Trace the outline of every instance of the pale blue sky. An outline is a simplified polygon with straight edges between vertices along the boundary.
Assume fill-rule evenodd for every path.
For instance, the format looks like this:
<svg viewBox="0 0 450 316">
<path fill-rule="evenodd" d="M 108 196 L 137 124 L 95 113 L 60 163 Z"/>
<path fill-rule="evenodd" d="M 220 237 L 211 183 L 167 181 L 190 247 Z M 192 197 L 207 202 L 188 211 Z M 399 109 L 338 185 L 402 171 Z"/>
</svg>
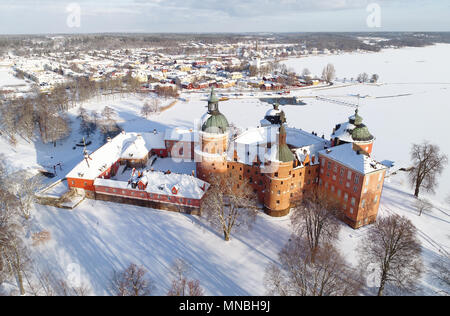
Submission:
<svg viewBox="0 0 450 316">
<path fill-rule="evenodd" d="M 80 0 L 76 1 L 56 0 L 0 0 L 0 34 L 125 32 L 298 32 L 349 31 L 450 31 L 450 0 L 296 0 L 96 0 Z M 368 28 L 366 21 L 369 14 L 366 10 L 368 3 L 378 3 L 381 8 L 381 28 Z M 80 27 L 70 28 L 67 24 L 67 19 L 70 12 L 66 12 L 69 3 L 77 3 L 81 9 Z"/>
</svg>

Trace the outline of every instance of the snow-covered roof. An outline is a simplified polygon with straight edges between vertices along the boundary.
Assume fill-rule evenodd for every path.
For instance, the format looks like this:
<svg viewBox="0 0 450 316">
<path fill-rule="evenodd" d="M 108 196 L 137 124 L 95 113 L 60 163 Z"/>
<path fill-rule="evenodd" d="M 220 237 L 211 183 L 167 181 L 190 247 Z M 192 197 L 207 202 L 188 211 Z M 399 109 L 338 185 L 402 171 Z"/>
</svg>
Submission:
<svg viewBox="0 0 450 316">
<path fill-rule="evenodd" d="M 366 174 L 388 168 L 370 157 L 362 153 L 359 153 L 353 149 L 353 144 L 349 143 L 338 146 L 325 150 L 319 152 L 320 155 L 329 158 L 342 164 L 360 173 Z"/>
<path fill-rule="evenodd" d="M 192 176 L 181 174 L 166 174 L 161 172 L 145 171 L 143 175 L 140 179 L 143 183 L 147 185 L 145 192 L 153 194 L 159 194 L 168 196 L 181 197 L 193 199 L 201 199 L 208 189 L 210 185 L 206 182 Z M 117 181 L 98 178 L 94 183 L 95 186 L 102 186 L 121 189 L 140 191 L 139 189 L 133 189 L 129 183 L 124 181 Z M 172 190 L 175 186 L 178 191 L 175 195 Z"/>
<path fill-rule="evenodd" d="M 165 133 L 165 140 L 174 141 L 198 142 L 198 133 L 197 133 L 191 129 L 188 129 L 176 128 L 174 129 L 167 129 Z"/>
<path fill-rule="evenodd" d="M 343 141 L 348 142 L 353 142 L 353 140 L 351 132 L 355 127 L 356 126 L 348 122 L 347 122 L 339 125 L 339 128 L 333 133 L 331 137 L 334 138 L 338 138 Z"/>
<path fill-rule="evenodd" d="M 278 144 L 279 125 L 272 125 L 271 126 L 267 126 L 248 129 L 238 136 L 230 147 L 228 153 L 228 160 L 234 160 L 234 151 L 236 151 L 239 160 L 237 161 L 250 165 L 258 159 L 262 162 L 268 161 L 277 162 L 277 156 L 278 146 L 272 146 L 268 149 L 267 143 Z M 306 150 L 310 156 L 315 155 L 321 150 L 327 147 L 328 143 L 326 140 L 306 132 L 302 130 L 288 127 L 286 128 L 287 138 L 287 144 L 291 147 L 302 153 Z M 305 157 L 302 159 L 301 155 L 296 155 L 302 163 Z"/>
<path fill-rule="evenodd" d="M 130 140 L 124 144 L 121 156 L 120 158 L 125 159 L 142 159 L 146 157 L 150 151 L 151 149 L 150 145 L 151 146 L 150 142 L 146 142 L 143 138 L 142 135 L 137 135 L 136 139 Z"/>
<path fill-rule="evenodd" d="M 144 133 L 140 134 L 136 133 L 127 133 L 123 132 L 89 155 L 88 162 L 84 159 L 71 171 L 67 174 L 66 178 L 76 178 L 89 180 L 93 180 L 96 178 L 120 158 L 126 158 L 128 159 L 136 157 L 141 158 L 153 149 L 158 149 L 165 148 L 163 133 Z M 128 156 L 130 153 L 134 153 L 133 157 Z"/>
</svg>

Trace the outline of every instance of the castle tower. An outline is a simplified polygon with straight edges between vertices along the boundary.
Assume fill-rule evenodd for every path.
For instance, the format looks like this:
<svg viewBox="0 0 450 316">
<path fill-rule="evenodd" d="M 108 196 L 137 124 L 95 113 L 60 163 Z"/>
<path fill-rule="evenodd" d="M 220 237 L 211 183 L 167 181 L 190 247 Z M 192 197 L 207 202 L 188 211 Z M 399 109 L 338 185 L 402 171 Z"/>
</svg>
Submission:
<svg viewBox="0 0 450 316">
<path fill-rule="evenodd" d="M 353 147 L 355 151 L 361 151 L 365 153 L 370 156 L 372 152 L 373 148 L 374 137 L 369 131 L 366 125 L 363 124 L 363 118 L 359 114 L 359 109 L 356 109 L 354 116 L 350 117 L 349 122 L 355 126 L 353 130 L 352 129 L 351 134 L 353 141 Z"/>
<path fill-rule="evenodd" d="M 268 158 L 269 160 L 264 167 L 266 173 L 264 181 L 265 186 L 264 199 L 264 206 L 268 215 L 276 217 L 281 217 L 289 214 L 292 191 L 292 179 L 293 163 L 295 158 L 294 155 L 287 145 L 286 140 L 287 135 L 284 125 L 282 121 L 277 138 L 277 143 L 267 145 L 270 146 Z"/>
<path fill-rule="evenodd" d="M 339 124 L 336 126 L 331 137 L 333 146 L 336 146 L 347 143 L 352 143 L 354 151 L 359 151 L 369 156 L 371 155 L 373 148 L 373 143 L 375 138 L 369 131 L 369 130 L 365 124 L 363 124 L 363 118 L 359 114 L 359 109 L 356 109 L 354 116 L 349 117 L 349 121 L 345 123 Z"/>
<path fill-rule="evenodd" d="M 212 88 L 208 102 L 208 111 L 202 120 L 201 130 L 199 133 L 199 144 L 195 151 L 195 157 L 197 172 L 197 177 L 207 182 L 211 175 L 218 174 L 224 174 L 227 170 L 227 155 L 229 132 L 229 124 L 227 118 L 219 111 L 219 100 L 215 93 L 214 88 Z"/>
</svg>

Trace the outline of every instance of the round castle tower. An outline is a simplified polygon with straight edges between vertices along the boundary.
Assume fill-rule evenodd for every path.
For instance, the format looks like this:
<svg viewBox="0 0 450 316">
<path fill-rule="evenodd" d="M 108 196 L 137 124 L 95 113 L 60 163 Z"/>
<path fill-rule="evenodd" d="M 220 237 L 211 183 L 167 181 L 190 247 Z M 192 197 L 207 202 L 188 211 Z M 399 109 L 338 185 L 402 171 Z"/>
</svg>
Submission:
<svg viewBox="0 0 450 316">
<path fill-rule="evenodd" d="M 369 131 L 369 130 L 365 124 L 363 124 L 363 118 L 359 114 L 359 109 L 356 109 L 355 114 L 350 117 L 348 123 L 345 123 L 337 125 L 333 132 L 332 136 L 333 147 L 345 143 L 352 143 L 354 151 L 359 151 L 364 153 L 370 156 L 373 149 L 373 145 L 375 138 Z"/>
<path fill-rule="evenodd" d="M 229 132 L 229 124 L 227 119 L 219 110 L 219 100 L 215 93 L 214 88 L 212 88 L 208 102 L 208 112 L 203 118 L 201 124 L 201 130 L 199 133 L 199 145 L 195 152 L 195 157 L 197 173 L 197 177 L 207 182 L 211 175 L 220 174 L 224 174 L 227 170 L 227 155 Z"/>
<path fill-rule="evenodd" d="M 355 112 L 355 115 L 349 118 L 350 123 L 355 126 L 351 133 L 353 141 L 353 147 L 355 151 L 361 151 L 371 155 L 373 147 L 374 137 L 369 131 L 366 125 L 363 124 L 363 118 L 359 114 L 358 108 Z"/>
<path fill-rule="evenodd" d="M 270 152 L 266 166 L 264 167 L 266 172 L 264 180 L 265 187 L 264 198 L 264 206 L 268 215 L 276 217 L 280 217 L 288 215 L 291 207 L 291 191 L 293 163 L 295 159 L 294 155 L 288 146 L 286 140 L 287 136 L 285 127 L 284 126 L 285 119 L 283 115 L 277 138 L 279 140 L 274 144 L 270 144 Z"/>
</svg>

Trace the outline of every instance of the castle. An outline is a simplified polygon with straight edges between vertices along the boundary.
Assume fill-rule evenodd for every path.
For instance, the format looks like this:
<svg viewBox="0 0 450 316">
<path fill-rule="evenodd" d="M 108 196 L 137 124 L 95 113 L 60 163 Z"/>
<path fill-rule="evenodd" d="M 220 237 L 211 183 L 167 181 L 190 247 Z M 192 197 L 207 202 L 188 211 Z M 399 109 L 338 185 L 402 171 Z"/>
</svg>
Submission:
<svg viewBox="0 0 450 316">
<path fill-rule="evenodd" d="M 198 214 L 203 199 L 209 187 L 209 181 L 212 175 L 222 175 L 235 178 L 238 186 L 245 181 L 251 185 L 266 213 L 271 216 L 281 217 L 289 214 L 292 200 L 301 197 L 305 192 L 317 189 L 322 190 L 339 205 L 342 220 L 355 229 L 376 221 L 385 175 L 387 168 L 371 158 L 374 140 L 358 111 L 346 122 L 336 126 L 330 140 L 286 125 L 286 114 L 276 105 L 267 113 L 260 126 L 242 131 L 231 128 L 227 118 L 220 112 L 218 96 L 211 90 L 207 112 L 196 129 L 169 129 L 164 132 L 142 133 L 122 133 L 91 154 L 86 154 L 85 159 L 67 175 L 69 187 L 85 194 L 89 198 L 133 204 L 194 214 Z M 177 174 L 167 170 L 163 173 L 152 168 L 154 160 L 165 158 L 195 161 L 195 169 L 189 174 Z"/>
</svg>

